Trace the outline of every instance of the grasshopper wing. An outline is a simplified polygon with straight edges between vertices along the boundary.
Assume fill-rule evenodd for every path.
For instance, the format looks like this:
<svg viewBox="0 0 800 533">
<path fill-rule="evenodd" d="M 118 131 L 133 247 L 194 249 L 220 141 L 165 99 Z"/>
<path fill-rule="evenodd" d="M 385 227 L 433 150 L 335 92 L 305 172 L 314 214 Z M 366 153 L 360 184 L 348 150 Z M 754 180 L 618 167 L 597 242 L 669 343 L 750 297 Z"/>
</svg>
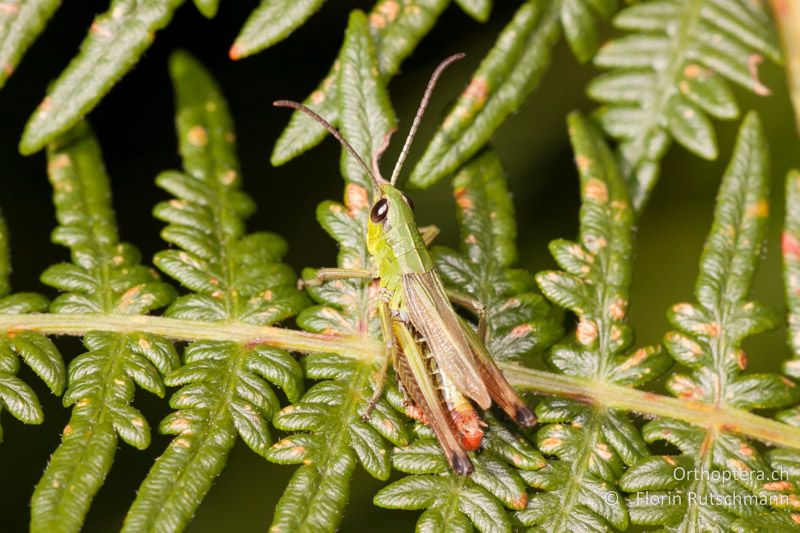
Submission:
<svg viewBox="0 0 800 533">
<path fill-rule="evenodd" d="M 421 409 L 428 423 L 433 429 L 449 463 L 457 475 L 466 476 L 472 473 L 473 466 L 470 460 L 460 445 L 427 367 L 424 356 L 411 333 L 403 323 L 394 323 L 395 334 L 401 349 L 396 358 L 395 369 L 405 389 L 411 398 Z"/>
<path fill-rule="evenodd" d="M 537 421 L 536 417 L 529 407 L 522 401 L 507 381 L 488 352 L 484 344 L 466 321 L 458 317 L 460 326 L 470 345 L 475 364 L 479 370 L 480 375 L 492 399 L 510 416 L 522 427 L 533 427 Z"/>
<path fill-rule="evenodd" d="M 402 275 L 402 283 L 405 294 L 405 303 L 412 325 L 425 339 L 430 352 L 441 371 L 445 373 L 461 392 L 473 400 L 483 409 L 488 409 L 491 404 L 491 397 L 482 379 L 469 341 L 463 330 L 462 325 L 447 296 L 441 281 L 435 269 L 422 273 L 410 273 Z"/>
</svg>

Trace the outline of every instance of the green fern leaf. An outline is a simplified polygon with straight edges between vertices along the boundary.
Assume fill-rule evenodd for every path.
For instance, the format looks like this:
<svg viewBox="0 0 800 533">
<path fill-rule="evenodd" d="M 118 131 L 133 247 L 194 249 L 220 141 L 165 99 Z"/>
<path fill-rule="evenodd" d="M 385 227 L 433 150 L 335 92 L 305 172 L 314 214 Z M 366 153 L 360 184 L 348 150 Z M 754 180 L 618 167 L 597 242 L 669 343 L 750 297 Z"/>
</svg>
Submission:
<svg viewBox="0 0 800 533">
<path fill-rule="evenodd" d="M 796 515 L 772 513 L 773 514 L 761 515 L 750 518 L 738 519 L 733 525 L 731 531 L 738 533 L 751 533 L 759 531 L 774 531 L 784 533 L 800 532 L 800 515 Z"/>
<path fill-rule="evenodd" d="M 549 299 L 575 313 L 579 320 L 574 338 L 568 342 L 556 345 L 546 357 L 548 364 L 563 373 L 618 385 L 637 386 L 655 378 L 670 366 L 669 357 L 657 348 L 643 348 L 630 352 L 632 332 L 626 321 L 629 297 L 633 223 L 633 215 L 626 188 L 612 155 L 596 130 L 579 114 L 569 116 L 569 130 L 581 179 L 580 241 L 576 243 L 560 240 L 551 242 L 551 252 L 564 271 L 543 272 L 537 275 L 539 286 Z M 517 514 L 524 524 L 549 531 L 595 531 L 626 528 L 629 522 L 628 512 L 616 486 L 618 478 L 626 466 L 647 455 L 647 449 L 632 421 L 623 413 L 566 399 L 543 400 L 537 407 L 538 419 L 545 424 L 536 435 L 539 451 L 554 457 L 546 468 L 522 475 L 529 484 L 540 491 L 532 495 L 526 510 Z"/>
<path fill-rule="evenodd" d="M 598 19 L 608 19 L 617 10 L 617 0 L 562 0 L 560 16 L 565 37 L 574 54 L 581 62 L 585 62 L 593 57 L 598 48 L 599 37 Z"/>
<path fill-rule="evenodd" d="M 409 179 L 414 186 L 427 187 L 455 170 L 477 153 L 509 115 L 521 106 L 523 101 L 534 89 L 550 62 L 551 50 L 560 35 L 559 24 L 558 2 L 538 2 L 528 1 L 522 5 L 501 35 L 474 75 L 468 86 L 446 118 L 420 160 L 414 168 Z"/>
<path fill-rule="evenodd" d="M 606 133 L 620 141 L 619 149 L 624 161 L 624 171 L 630 183 L 633 202 L 638 212 L 645 203 L 658 177 L 659 162 L 673 139 L 698 156 L 714 160 L 717 155 L 716 137 L 709 115 L 723 120 L 738 117 L 738 107 L 726 79 L 760 95 L 766 95 L 770 92 L 758 79 L 757 67 L 765 56 L 776 61 L 780 59 L 780 52 L 768 17 L 762 6 L 741 0 L 694 0 L 683 2 L 668 0 L 651 0 L 628 7 L 616 16 L 613 23 L 620 29 L 631 32 L 604 45 L 595 58 L 595 65 L 612 69 L 596 78 L 588 87 L 589 95 L 605 105 L 597 112 Z"/>
<path fill-rule="evenodd" d="M 21 421 L 30 424 L 38 424 L 44 421 L 38 399 L 32 389 L 15 375 L 19 369 L 19 359 L 23 360 L 47 385 L 54 394 L 59 395 L 63 392 L 66 378 L 66 371 L 60 354 L 52 342 L 45 336 L 31 332 L 20 331 L 16 332 L 3 332 L 0 336 L 0 379 L 4 382 L 0 393 L 0 405 Z M 32 293 L 17 293 L 0 298 L 0 314 L 17 314 L 45 311 L 49 302 L 40 295 Z M 0 443 L 3 435 L 0 431 Z"/>
<path fill-rule="evenodd" d="M 32 388 L 16 375 L 19 370 L 21 359 L 45 382 L 53 393 L 59 395 L 63 392 L 66 373 L 61 355 L 51 341 L 45 336 L 31 332 L 18 331 L 0 333 L 0 406 L 20 421 L 29 424 L 40 424 L 44 418 L 38 398 Z M 40 295 L 31 293 L 18 293 L 0 298 L 0 313 L 11 314 L 38 312 L 45 310 L 48 304 L 47 300 Z M 1 243 L 5 242 L 5 223 L 0 219 Z M 2 442 L 2 428 L 0 428 L 0 442 Z"/>
<path fill-rule="evenodd" d="M 690 374 L 673 373 L 666 386 L 675 396 L 716 406 L 728 406 L 746 409 L 781 407 L 795 402 L 798 397 L 795 385 L 784 378 L 768 374 L 742 374 L 748 362 L 740 346 L 746 337 L 775 327 L 778 320 L 767 308 L 747 300 L 765 235 L 768 209 L 768 162 L 764 137 L 758 117 L 752 112 L 743 121 L 731 162 L 724 176 L 718 197 L 714 222 L 703 252 L 695 293 L 698 304 L 683 303 L 673 306 L 668 316 L 676 330 L 665 335 L 664 343 L 676 361 L 691 370 Z M 633 466 L 622 476 L 621 486 L 630 493 L 631 517 L 634 523 L 666 526 L 669 531 L 730 529 L 737 518 L 752 516 L 765 510 L 758 501 L 752 502 L 747 497 L 766 496 L 776 488 L 763 480 L 771 480 L 771 468 L 756 448 L 745 439 L 716 429 L 705 429 L 670 420 L 653 420 L 643 428 L 646 441 L 664 440 L 681 450 L 682 456 L 650 457 Z M 642 491 L 657 491 L 672 499 L 670 505 L 662 505 L 656 500 L 641 497 Z M 677 464 L 692 476 L 676 475 Z M 709 495 L 721 496 L 720 500 L 708 499 Z M 723 477 L 722 472 L 737 474 Z"/>
<path fill-rule="evenodd" d="M 549 307 L 544 299 L 536 293 L 533 276 L 521 269 L 510 268 L 517 260 L 515 215 L 500 161 L 493 152 L 487 151 L 462 168 L 456 176 L 453 183 L 461 235 L 461 253 L 442 247 L 433 248 L 433 253 L 437 268 L 444 282 L 455 290 L 465 293 L 484 305 L 488 335 L 487 347 L 494 358 L 500 360 L 521 359 L 543 351 L 562 336 L 562 328 L 549 316 Z"/>
<path fill-rule="evenodd" d="M 358 461 L 367 472 L 378 479 L 386 479 L 391 471 L 389 442 L 400 446 L 408 442 L 403 418 L 382 398 L 367 422 L 360 417 L 373 393 L 372 377 L 377 370 L 378 361 L 349 359 L 331 355 L 310 355 L 305 360 L 306 378 L 322 380 L 311 388 L 299 402 L 284 409 L 273 420 L 277 428 L 295 432 L 274 445 L 267 458 L 286 464 L 302 464 L 294 474 L 276 508 L 271 531 L 333 531 L 340 521 L 348 496 L 350 479 Z M 369 160 L 395 122 L 382 81 L 377 75 L 377 57 L 365 15 L 356 11 L 351 15 L 342 55 L 338 94 L 343 118 L 342 130 L 357 151 Z M 296 320 L 302 328 L 311 332 L 379 338 L 380 332 L 375 316 L 376 290 L 369 281 L 336 280 L 308 290 L 318 304 L 303 311 Z M 346 181 L 345 203 L 323 202 L 316 211 L 321 226 L 339 243 L 338 266 L 345 268 L 368 268 L 369 262 L 366 241 L 370 183 L 361 168 L 353 165 L 343 154 L 342 171 Z M 306 270 L 303 278 L 315 279 L 314 270 Z"/>
<path fill-rule="evenodd" d="M 797 450 L 779 449 L 772 449 L 764 453 L 764 457 L 772 471 L 765 471 L 760 490 L 753 501 L 759 505 L 754 513 L 750 513 L 748 517 L 736 519 L 732 526 L 732 531 L 743 532 L 758 531 L 760 527 L 768 527 L 774 531 L 800 531 L 800 463 L 800 454 Z M 799 425 L 796 419 L 789 421 L 784 416 L 778 415 L 779 420 L 795 425 Z"/>
<path fill-rule="evenodd" d="M 79 529 L 93 497 L 101 485 L 111 466 L 119 438 L 141 450 L 149 445 L 149 428 L 142 414 L 130 405 L 137 385 L 163 397 L 164 387 L 160 376 L 179 364 L 177 355 L 169 342 L 148 334 L 92 332 L 82 339 L 88 351 L 69 364 L 68 387 L 63 399 L 65 405 L 74 405 L 70 420 L 63 433 L 62 442 L 54 453 L 34 493 L 31 504 L 31 532 L 65 532 Z M 52 241 L 70 248 L 72 261 L 49 268 L 42 276 L 43 282 L 63 291 L 50 305 L 51 311 L 59 313 L 137 315 L 165 306 L 174 298 L 173 288 L 159 281 L 154 271 L 140 264 L 138 251 L 132 246 L 119 241 L 110 201 L 110 190 L 98 145 L 88 125 L 82 123 L 48 150 L 48 165 L 59 225 L 52 235 Z"/>
<path fill-rule="evenodd" d="M 788 322 L 789 334 L 788 339 L 793 358 L 786 362 L 784 366 L 784 372 L 794 378 L 800 378 L 800 171 L 794 170 L 787 175 L 786 182 L 786 215 L 784 228 L 782 236 L 782 251 L 784 266 L 785 297 L 789 309 Z"/>
<path fill-rule="evenodd" d="M 412 445 L 396 448 L 393 457 L 393 465 L 399 470 L 413 475 L 401 479 L 380 490 L 374 498 L 374 503 L 380 507 L 410 510 L 425 510 L 417 524 L 417 531 L 470 531 L 473 525 L 480 531 L 512 531 L 512 525 L 505 509 L 518 510 L 525 508 L 528 498 L 523 480 L 517 469 L 540 469 L 545 464 L 540 454 L 522 438 L 513 435 L 491 415 L 486 415 L 487 427 L 484 449 L 472 459 L 475 470 L 471 476 L 464 478 L 451 473 L 431 429 L 424 425 L 419 428 L 420 437 Z M 508 445 L 514 446 L 514 454 L 508 454 Z M 509 457 L 514 457 L 514 463 L 510 464 Z"/>
<path fill-rule="evenodd" d="M 782 237 L 782 252 L 784 267 L 784 277 L 785 297 L 788 309 L 787 321 L 788 325 L 788 344 L 793 357 L 783 364 L 783 370 L 786 375 L 796 379 L 800 376 L 800 326 L 798 317 L 800 313 L 800 172 L 793 170 L 787 174 L 785 191 L 786 195 L 786 214 Z M 789 409 L 776 413 L 776 418 L 790 425 L 800 426 L 800 406 L 795 406 Z"/>
<path fill-rule="evenodd" d="M 480 22 L 486 22 L 490 16 L 492 5 L 492 0 L 455 0 L 456 4 L 466 13 L 471 17 Z"/>
<path fill-rule="evenodd" d="M 788 449 L 772 449 L 765 452 L 764 457 L 771 468 L 771 476 L 762 487 L 761 497 L 765 495 L 762 511 L 750 517 L 736 520 L 733 525 L 734 531 L 752 531 L 757 524 L 769 525 L 780 531 L 800 531 L 800 457 L 800 451 Z M 800 354 L 800 339 L 797 322 L 798 304 L 798 268 L 800 268 L 800 242 L 797 237 L 800 226 L 800 173 L 794 169 L 788 173 L 786 179 L 786 215 L 782 238 L 782 251 L 784 266 L 785 297 L 788 305 L 788 341 L 793 357 L 784 363 L 784 373 L 796 379 L 798 375 L 798 354 Z M 800 406 L 796 405 L 788 409 L 780 411 L 775 415 L 776 419 L 794 426 L 800 426 Z M 774 508 L 783 512 L 771 512 Z"/>
<path fill-rule="evenodd" d="M 290 317 L 306 305 L 307 299 L 295 288 L 296 276 L 280 259 L 287 249 L 283 239 L 271 233 L 245 234 L 244 218 L 254 210 L 251 199 L 240 190 L 241 178 L 235 148 L 233 125 L 225 101 L 215 82 L 197 61 L 182 51 L 171 57 L 170 69 L 177 96 L 177 131 L 184 172 L 164 172 L 157 179 L 157 184 L 177 197 L 155 207 L 155 216 L 169 224 L 162 232 L 163 239 L 179 248 L 156 253 L 156 266 L 193 292 L 179 297 L 167 310 L 166 316 L 190 320 L 267 325 Z M 255 452 L 264 455 L 272 442 L 267 422 L 279 408 L 279 402 L 268 382 L 281 387 L 291 401 L 298 398 L 304 385 L 300 365 L 285 351 L 262 346 L 223 342 L 194 342 L 184 350 L 184 365 L 167 376 L 166 384 L 181 387 L 171 398 L 170 406 L 177 410 L 162 421 L 161 432 L 177 435 L 147 475 L 126 518 L 122 531 L 178 530 L 184 528 L 223 467 L 237 435 Z"/>
<path fill-rule="evenodd" d="M 313 14 L 321 8 L 325 0 L 262 0 L 261 4 L 251 14 L 231 48 L 229 54 L 231 58 L 235 60 L 251 56 L 283 40 L 306 21 Z"/>
<path fill-rule="evenodd" d="M 501 163 L 494 153 L 487 151 L 463 167 L 456 177 L 453 184 L 461 233 L 461 253 L 440 246 L 433 250 L 436 266 L 444 282 L 452 288 L 481 302 L 485 308 L 489 351 L 498 360 L 516 360 L 544 350 L 561 337 L 561 329 L 549 316 L 549 307 L 541 296 L 532 292 L 535 286 L 534 277 L 522 270 L 509 268 L 517 259 L 516 229 L 513 207 Z M 511 523 L 504 509 L 521 511 L 528 503 L 521 472 L 545 467 L 544 459 L 523 436 L 511 432 L 488 413 L 483 417 L 488 424 L 481 452 L 472 456 L 475 471 L 467 481 L 450 471 L 432 432 L 427 426 L 418 427 L 418 433 L 423 436 L 410 446 L 396 449 L 392 462 L 397 469 L 414 475 L 402 479 L 382 489 L 375 497 L 374 502 L 381 507 L 404 509 L 427 509 L 416 525 L 419 530 L 471 530 L 470 523 L 482 531 L 511 531 Z M 427 487 L 425 494 L 417 492 Z"/>
<path fill-rule="evenodd" d="M 396 119 L 378 69 L 374 68 L 378 63 L 376 48 L 370 35 L 366 16 L 361 11 L 354 11 L 351 15 L 341 54 L 340 74 L 338 92 L 339 108 L 348 111 L 341 121 L 341 132 L 358 154 L 374 154 L 379 153 L 388 133 L 396 127 Z M 368 190 L 372 189 L 372 182 L 365 170 L 350 154 L 342 151 L 341 162 L 342 173 L 350 181 Z"/>
<path fill-rule="evenodd" d="M 20 369 L 20 358 L 45 382 L 54 394 L 59 395 L 63 392 L 66 376 L 63 360 L 57 349 L 46 336 L 27 331 L 2 331 L 0 335 L 0 407 L 5 409 L 22 422 L 30 424 L 40 424 L 44 418 L 39 401 L 34 391 L 22 380 L 15 375 Z M 34 313 L 46 310 L 49 302 L 43 296 L 33 293 L 21 293 L 9 294 L 10 255 L 8 241 L 8 231 L 3 218 L 0 214 L 0 314 L 11 314 Z M 0 442 L 2 442 L 2 428 L 0 428 Z"/>
<path fill-rule="evenodd" d="M 3 8 L 0 12 L 0 89 L 4 86 L 7 80 L 12 74 L 27 49 L 44 29 L 48 21 L 60 5 L 60 0 L 16 0 L 9 3 L 4 3 Z"/>
<path fill-rule="evenodd" d="M 396 0 L 379 0 L 368 15 L 370 31 L 376 48 L 381 79 L 385 82 L 396 73 L 401 63 L 414 49 L 419 42 L 430 30 L 438 17 L 448 5 L 449 0 L 416 0 L 411 8 L 401 8 Z M 282 165 L 320 143 L 327 134 L 323 128 L 304 114 L 298 112 L 293 114 L 289 123 L 278 140 L 272 152 L 271 161 L 274 166 Z M 315 90 L 303 102 L 335 126 L 340 125 L 340 109 L 338 105 L 339 73 L 345 46 L 326 77 Z M 387 132 L 378 132 L 382 135 Z"/>
<path fill-rule="evenodd" d="M 560 37 L 562 27 L 575 54 L 582 60 L 588 60 L 596 49 L 596 18 L 608 18 L 616 8 L 616 0 L 557 0 L 550 2 L 530 0 L 522 5 L 500 36 L 492 49 L 482 62 L 469 84 L 443 122 L 424 154 L 411 173 L 410 181 L 414 186 L 427 187 L 453 172 L 480 151 L 509 115 L 518 110 L 533 91 L 550 63 L 553 48 Z"/>
<path fill-rule="evenodd" d="M 152 42 L 154 33 L 168 24 L 174 12 L 185 0 L 146 0 L 135 2 L 127 0 L 113 0 L 106 13 L 95 19 L 79 53 L 50 88 L 47 95 L 27 123 L 20 145 L 20 152 L 27 155 L 36 152 L 77 124 L 98 102 L 125 73 L 133 67 Z"/>
<path fill-rule="evenodd" d="M 195 5 L 200 12 L 207 18 L 213 18 L 216 14 L 218 10 L 220 0 L 194 0 Z"/>
</svg>

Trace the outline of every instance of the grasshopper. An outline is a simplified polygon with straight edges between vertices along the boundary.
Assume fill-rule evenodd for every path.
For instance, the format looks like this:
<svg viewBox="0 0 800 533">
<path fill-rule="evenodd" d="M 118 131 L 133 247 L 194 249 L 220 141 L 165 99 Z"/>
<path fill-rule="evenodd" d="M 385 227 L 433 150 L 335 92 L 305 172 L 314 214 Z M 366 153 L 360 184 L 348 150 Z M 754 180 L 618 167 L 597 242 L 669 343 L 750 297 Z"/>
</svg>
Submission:
<svg viewBox="0 0 800 533">
<path fill-rule="evenodd" d="M 487 410 L 494 401 L 521 426 L 530 427 L 536 424 L 536 417 L 507 382 L 486 349 L 485 313 L 481 303 L 445 288 L 426 247 L 438 231 L 434 228 L 418 228 L 415 222 L 412 201 L 395 184 L 439 76 L 452 63 L 462 58 L 465 54 L 455 54 L 441 62 L 431 77 L 391 177 L 388 181 L 381 176 L 377 160 L 388 144 L 389 132 L 382 148 L 369 166 L 337 129 L 309 108 L 297 102 L 282 100 L 272 103 L 277 107 L 289 107 L 305 113 L 328 130 L 366 171 L 374 186 L 374 198 L 368 222 L 367 247 L 372 258 L 373 270 L 325 268 L 318 270 L 313 284 L 335 279 L 359 278 L 377 280 L 381 289 L 377 305 L 386 356 L 374 394 L 364 414 L 367 418 L 380 397 L 389 363 L 393 365 L 407 398 L 411 400 L 410 414 L 431 426 L 453 471 L 462 476 L 472 474 L 473 466 L 466 452 L 479 448 L 485 426 L 470 401 Z M 453 303 L 476 312 L 480 320 L 477 332 L 454 311 Z"/>
</svg>

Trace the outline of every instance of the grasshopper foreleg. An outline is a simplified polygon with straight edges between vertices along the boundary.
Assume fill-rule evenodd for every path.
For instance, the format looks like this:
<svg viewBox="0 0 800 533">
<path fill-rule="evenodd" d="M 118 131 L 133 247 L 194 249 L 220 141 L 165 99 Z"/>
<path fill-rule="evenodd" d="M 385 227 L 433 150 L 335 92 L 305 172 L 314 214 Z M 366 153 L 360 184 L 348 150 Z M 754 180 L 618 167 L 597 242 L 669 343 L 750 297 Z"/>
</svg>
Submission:
<svg viewBox="0 0 800 533">
<path fill-rule="evenodd" d="M 298 289 L 301 290 L 306 287 L 313 286 L 318 286 L 327 281 L 341 279 L 362 279 L 373 278 L 373 274 L 370 270 L 360 269 L 336 268 L 319 268 L 316 273 L 316 278 L 308 280 L 299 279 L 297 283 Z"/>
<path fill-rule="evenodd" d="M 427 226 L 423 226 L 418 228 L 423 241 L 426 247 L 429 247 L 435 239 L 439 234 L 440 230 L 437 226 L 433 225 L 429 225 Z"/>
</svg>

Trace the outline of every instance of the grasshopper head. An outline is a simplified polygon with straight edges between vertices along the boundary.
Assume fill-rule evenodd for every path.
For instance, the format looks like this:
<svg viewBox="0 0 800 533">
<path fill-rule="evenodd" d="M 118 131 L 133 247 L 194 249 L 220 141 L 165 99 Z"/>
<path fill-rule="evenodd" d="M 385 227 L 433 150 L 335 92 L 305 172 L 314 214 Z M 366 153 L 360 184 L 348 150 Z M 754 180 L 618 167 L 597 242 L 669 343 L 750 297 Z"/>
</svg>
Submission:
<svg viewBox="0 0 800 533">
<path fill-rule="evenodd" d="M 377 199 L 371 208 L 368 226 L 367 242 L 368 250 L 376 261 L 382 276 L 399 269 L 399 273 L 426 272 L 432 268 L 431 260 L 427 253 L 426 247 L 414 220 L 413 205 L 409 197 L 393 185 L 384 183 L 375 189 Z"/>
<path fill-rule="evenodd" d="M 378 198 L 370 210 L 370 226 L 379 226 L 385 231 L 389 229 L 404 226 L 414 225 L 414 215 L 413 213 L 414 205 L 410 197 L 391 184 L 385 183 L 380 186 Z"/>
</svg>

